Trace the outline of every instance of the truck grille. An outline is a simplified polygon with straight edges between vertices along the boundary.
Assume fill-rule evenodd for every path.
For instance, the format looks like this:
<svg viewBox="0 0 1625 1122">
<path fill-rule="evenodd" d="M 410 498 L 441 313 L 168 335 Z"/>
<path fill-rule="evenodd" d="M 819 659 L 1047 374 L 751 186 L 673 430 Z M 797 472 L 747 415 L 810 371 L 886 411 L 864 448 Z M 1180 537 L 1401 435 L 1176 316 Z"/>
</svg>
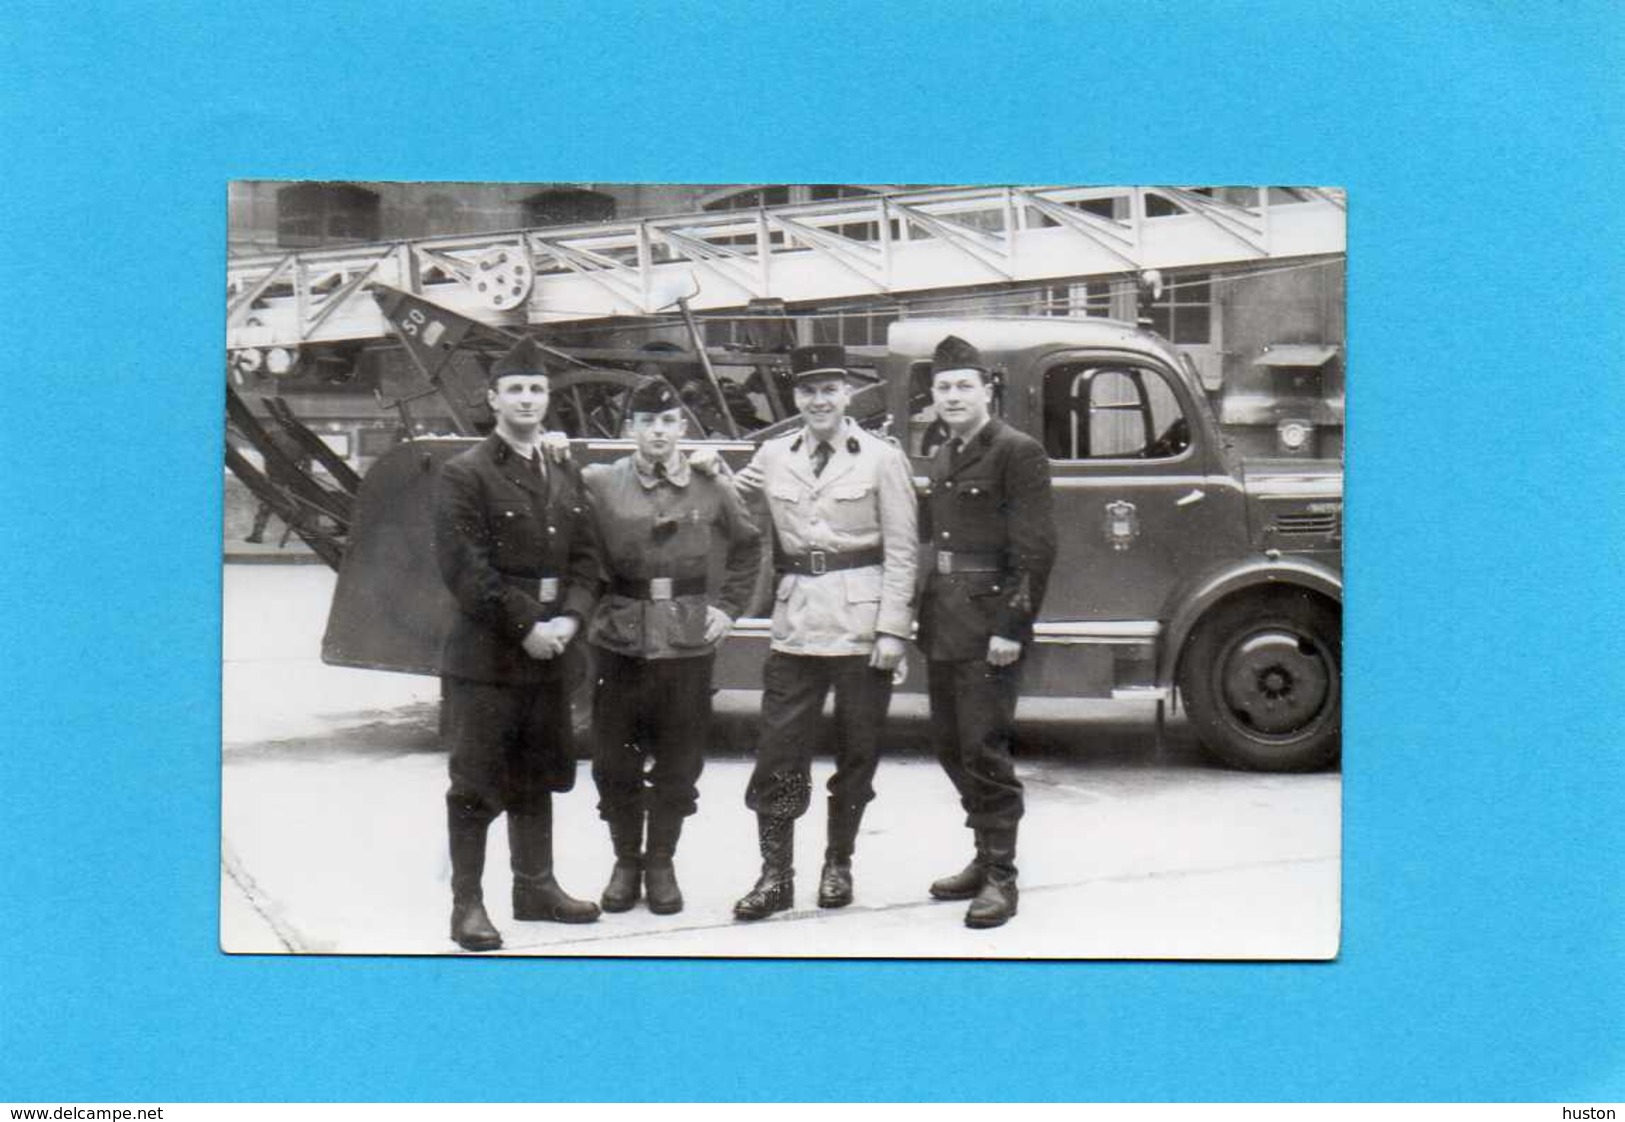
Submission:
<svg viewBox="0 0 1625 1122">
<path fill-rule="evenodd" d="M 1272 528 L 1275 533 L 1283 535 L 1328 535 L 1338 533 L 1341 516 L 1337 512 L 1324 514 L 1283 514 L 1276 517 Z"/>
</svg>

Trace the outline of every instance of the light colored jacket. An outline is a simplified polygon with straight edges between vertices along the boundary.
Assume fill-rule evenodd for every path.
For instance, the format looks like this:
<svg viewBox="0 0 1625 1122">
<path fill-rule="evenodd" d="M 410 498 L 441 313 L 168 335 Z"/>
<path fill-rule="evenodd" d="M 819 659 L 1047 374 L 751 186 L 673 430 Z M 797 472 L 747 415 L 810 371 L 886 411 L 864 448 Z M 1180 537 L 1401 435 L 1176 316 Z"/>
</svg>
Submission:
<svg viewBox="0 0 1625 1122">
<path fill-rule="evenodd" d="M 822 475 L 815 475 L 809 458 L 811 436 L 801 431 L 763 443 L 753 461 L 765 476 L 761 492 L 773 521 L 777 551 L 803 555 L 815 549 L 842 553 L 881 546 L 884 563 L 814 575 L 783 572 L 776 580 L 771 647 L 785 653 L 822 656 L 865 655 L 872 651 L 877 631 L 908 640 L 913 628 L 917 551 L 917 501 L 908 460 L 900 449 L 849 421 L 832 443 L 833 454 Z"/>
</svg>

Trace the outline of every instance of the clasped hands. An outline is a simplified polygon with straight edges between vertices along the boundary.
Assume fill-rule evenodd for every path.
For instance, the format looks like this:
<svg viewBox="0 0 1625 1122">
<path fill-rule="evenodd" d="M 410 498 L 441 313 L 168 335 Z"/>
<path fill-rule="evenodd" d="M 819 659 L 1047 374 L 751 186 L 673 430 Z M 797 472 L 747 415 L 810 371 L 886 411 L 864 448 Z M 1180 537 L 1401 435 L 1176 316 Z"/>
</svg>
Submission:
<svg viewBox="0 0 1625 1122">
<path fill-rule="evenodd" d="M 560 655 L 579 630 L 580 623 L 574 616 L 562 616 L 552 619 L 535 623 L 522 641 L 523 649 L 531 658 L 542 661 L 550 660 Z"/>
</svg>

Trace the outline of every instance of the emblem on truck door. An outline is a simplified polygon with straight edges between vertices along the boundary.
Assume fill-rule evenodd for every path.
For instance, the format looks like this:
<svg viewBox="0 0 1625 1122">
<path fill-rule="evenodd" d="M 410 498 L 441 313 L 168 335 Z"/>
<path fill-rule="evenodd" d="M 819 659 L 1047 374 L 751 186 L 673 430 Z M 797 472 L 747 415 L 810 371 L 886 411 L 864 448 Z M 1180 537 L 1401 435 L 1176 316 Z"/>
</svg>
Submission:
<svg viewBox="0 0 1625 1122">
<path fill-rule="evenodd" d="M 1105 538 L 1117 552 L 1126 550 L 1139 533 L 1139 522 L 1135 505 L 1122 499 L 1107 504 L 1105 508 Z"/>
</svg>

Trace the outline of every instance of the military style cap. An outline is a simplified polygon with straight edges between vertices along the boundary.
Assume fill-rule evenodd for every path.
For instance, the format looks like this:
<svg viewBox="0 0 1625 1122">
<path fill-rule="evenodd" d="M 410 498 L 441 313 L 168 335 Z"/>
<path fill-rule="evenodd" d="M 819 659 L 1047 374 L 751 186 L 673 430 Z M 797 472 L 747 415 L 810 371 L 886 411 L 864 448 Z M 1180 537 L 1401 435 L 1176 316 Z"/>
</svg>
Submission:
<svg viewBox="0 0 1625 1122">
<path fill-rule="evenodd" d="M 957 336 L 950 335 L 940 342 L 933 353 L 931 364 L 931 375 L 947 371 L 974 370 L 986 376 L 990 371 L 979 350 L 971 344 Z"/>
<path fill-rule="evenodd" d="M 541 374 L 545 375 L 547 371 L 541 350 L 530 338 L 526 337 L 495 361 L 490 367 L 487 373 L 487 383 L 492 386 L 502 377 L 510 375 Z"/>
<path fill-rule="evenodd" d="M 859 372 L 848 368 L 844 346 L 837 344 L 815 344 L 792 349 L 790 353 L 790 371 L 792 382 L 798 384 L 808 380 L 838 375 L 850 381 L 877 382 L 879 378 L 871 374 Z"/>
<path fill-rule="evenodd" d="M 629 394 L 627 408 L 629 414 L 639 413 L 656 414 L 679 408 L 679 398 L 668 381 L 661 377 L 647 377 L 636 383 Z"/>
</svg>

